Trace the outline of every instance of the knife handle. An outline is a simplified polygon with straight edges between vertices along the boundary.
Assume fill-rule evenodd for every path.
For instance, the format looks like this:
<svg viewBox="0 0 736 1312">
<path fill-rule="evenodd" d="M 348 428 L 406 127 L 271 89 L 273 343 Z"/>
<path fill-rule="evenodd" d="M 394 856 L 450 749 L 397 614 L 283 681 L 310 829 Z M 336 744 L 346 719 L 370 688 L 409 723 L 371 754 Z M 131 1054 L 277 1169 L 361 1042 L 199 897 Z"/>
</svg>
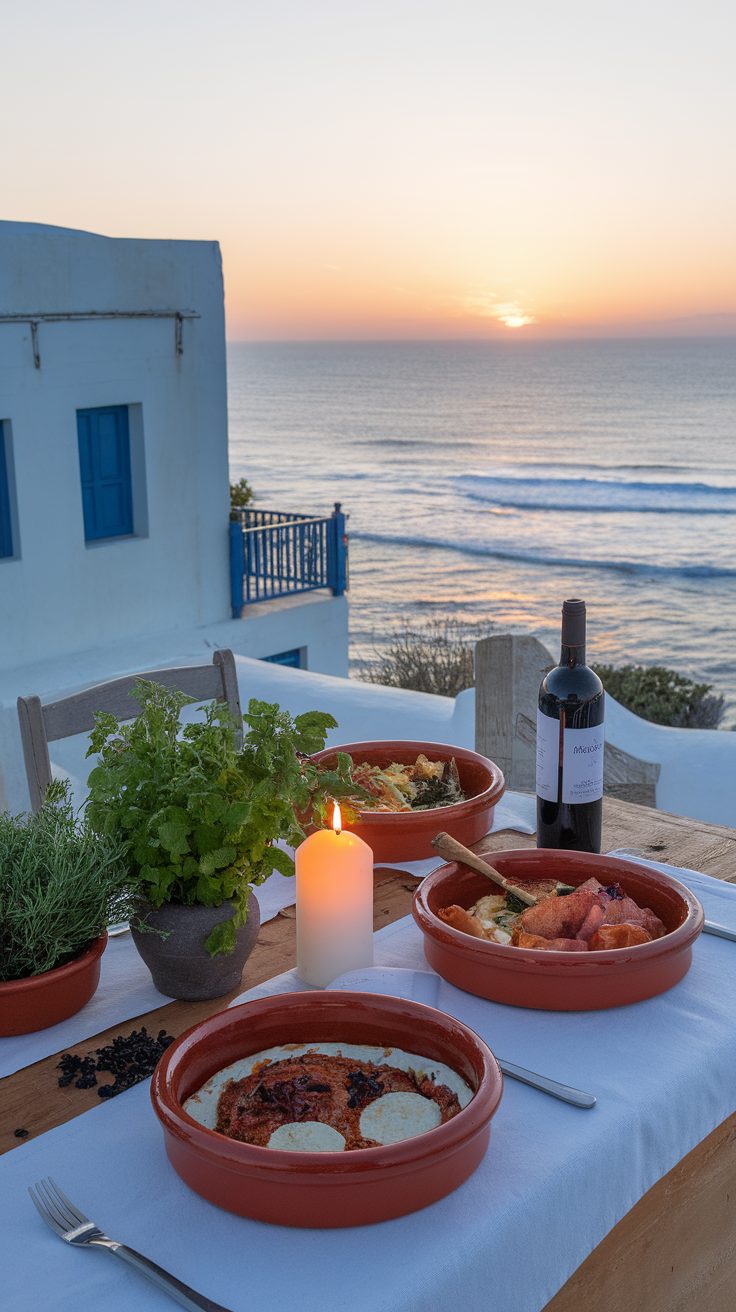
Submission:
<svg viewBox="0 0 736 1312">
<path fill-rule="evenodd" d="M 704 923 L 704 932 L 712 934 L 731 941 L 736 942 L 736 931 L 728 927 L 706 919 Z"/>
</svg>

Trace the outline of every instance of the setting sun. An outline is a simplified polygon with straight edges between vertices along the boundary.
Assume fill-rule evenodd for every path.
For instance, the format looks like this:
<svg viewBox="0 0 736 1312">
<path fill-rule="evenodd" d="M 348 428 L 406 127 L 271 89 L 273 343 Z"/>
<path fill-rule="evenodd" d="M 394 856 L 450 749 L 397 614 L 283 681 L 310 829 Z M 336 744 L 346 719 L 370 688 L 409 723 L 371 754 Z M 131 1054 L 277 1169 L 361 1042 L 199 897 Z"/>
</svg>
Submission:
<svg viewBox="0 0 736 1312">
<path fill-rule="evenodd" d="M 534 319 L 530 316 L 519 314 L 510 314 L 512 315 L 500 316 L 500 322 L 504 324 L 507 328 L 516 329 L 521 328 L 534 322 Z"/>
</svg>

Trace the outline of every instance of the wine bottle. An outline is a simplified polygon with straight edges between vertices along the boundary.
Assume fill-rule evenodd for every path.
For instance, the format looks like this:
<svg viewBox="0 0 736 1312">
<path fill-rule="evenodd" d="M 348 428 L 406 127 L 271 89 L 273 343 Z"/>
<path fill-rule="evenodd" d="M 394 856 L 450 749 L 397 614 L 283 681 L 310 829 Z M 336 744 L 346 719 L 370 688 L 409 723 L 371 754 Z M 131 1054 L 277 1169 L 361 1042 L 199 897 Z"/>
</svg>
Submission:
<svg viewBox="0 0 736 1312">
<path fill-rule="evenodd" d="M 602 814 L 604 739 L 604 692 L 600 679 L 586 664 L 586 606 L 583 600 L 571 599 L 563 602 L 560 663 L 545 676 L 540 687 L 537 715 L 536 791 L 537 795 L 537 846 L 600 853 Z"/>
</svg>

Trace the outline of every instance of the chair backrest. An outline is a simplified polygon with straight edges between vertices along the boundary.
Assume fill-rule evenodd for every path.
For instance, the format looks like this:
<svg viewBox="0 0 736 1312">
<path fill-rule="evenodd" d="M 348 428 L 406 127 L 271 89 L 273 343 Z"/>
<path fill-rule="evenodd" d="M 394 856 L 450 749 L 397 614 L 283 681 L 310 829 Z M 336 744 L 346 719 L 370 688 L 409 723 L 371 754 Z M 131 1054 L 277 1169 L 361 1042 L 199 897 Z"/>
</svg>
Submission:
<svg viewBox="0 0 736 1312">
<path fill-rule="evenodd" d="M 138 679 L 156 682 L 183 692 L 197 701 L 214 700 L 225 702 L 240 725 L 242 716 L 233 651 L 215 650 L 211 664 L 165 668 L 127 676 L 99 684 L 59 700 L 43 704 L 38 696 L 19 697 L 17 703 L 21 737 L 32 810 L 38 812 L 52 777 L 48 743 L 93 730 L 96 712 L 108 712 L 123 720 L 132 719 L 141 708 L 131 693 Z"/>
<path fill-rule="evenodd" d="M 536 711 L 539 686 L 544 676 L 555 664 L 553 657 L 537 639 L 528 635 L 493 635 L 478 642 L 475 648 L 475 749 L 494 760 L 503 771 L 508 789 L 534 793 L 536 785 Z M 660 764 L 639 759 L 606 741 L 604 764 L 604 790 L 607 795 L 651 806 L 656 806 L 656 785 L 661 769 Z"/>
</svg>

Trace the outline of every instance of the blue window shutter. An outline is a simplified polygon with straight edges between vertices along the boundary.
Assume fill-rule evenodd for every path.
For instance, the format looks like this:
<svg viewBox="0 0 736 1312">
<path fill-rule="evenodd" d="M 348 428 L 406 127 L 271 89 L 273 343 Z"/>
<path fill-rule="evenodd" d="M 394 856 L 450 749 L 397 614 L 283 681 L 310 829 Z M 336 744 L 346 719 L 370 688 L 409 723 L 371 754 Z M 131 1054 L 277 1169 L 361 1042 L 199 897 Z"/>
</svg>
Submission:
<svg viewBox="0 0 736 1312">
<path fill-rule="evenodd" d="M 127 406 L 115 406 L 77 411 L 78 440 L 85 534 L 86 541 L 90 541 L 133 534 L 133 526 L 130 445 Z"/>
<path fill-rule="evenodd" d="M 4 425 L 0 421 L 0 558 L 13 556 L 12 528 L 10 513 L 10 495 L 5 442 Z"/>
</svg>

